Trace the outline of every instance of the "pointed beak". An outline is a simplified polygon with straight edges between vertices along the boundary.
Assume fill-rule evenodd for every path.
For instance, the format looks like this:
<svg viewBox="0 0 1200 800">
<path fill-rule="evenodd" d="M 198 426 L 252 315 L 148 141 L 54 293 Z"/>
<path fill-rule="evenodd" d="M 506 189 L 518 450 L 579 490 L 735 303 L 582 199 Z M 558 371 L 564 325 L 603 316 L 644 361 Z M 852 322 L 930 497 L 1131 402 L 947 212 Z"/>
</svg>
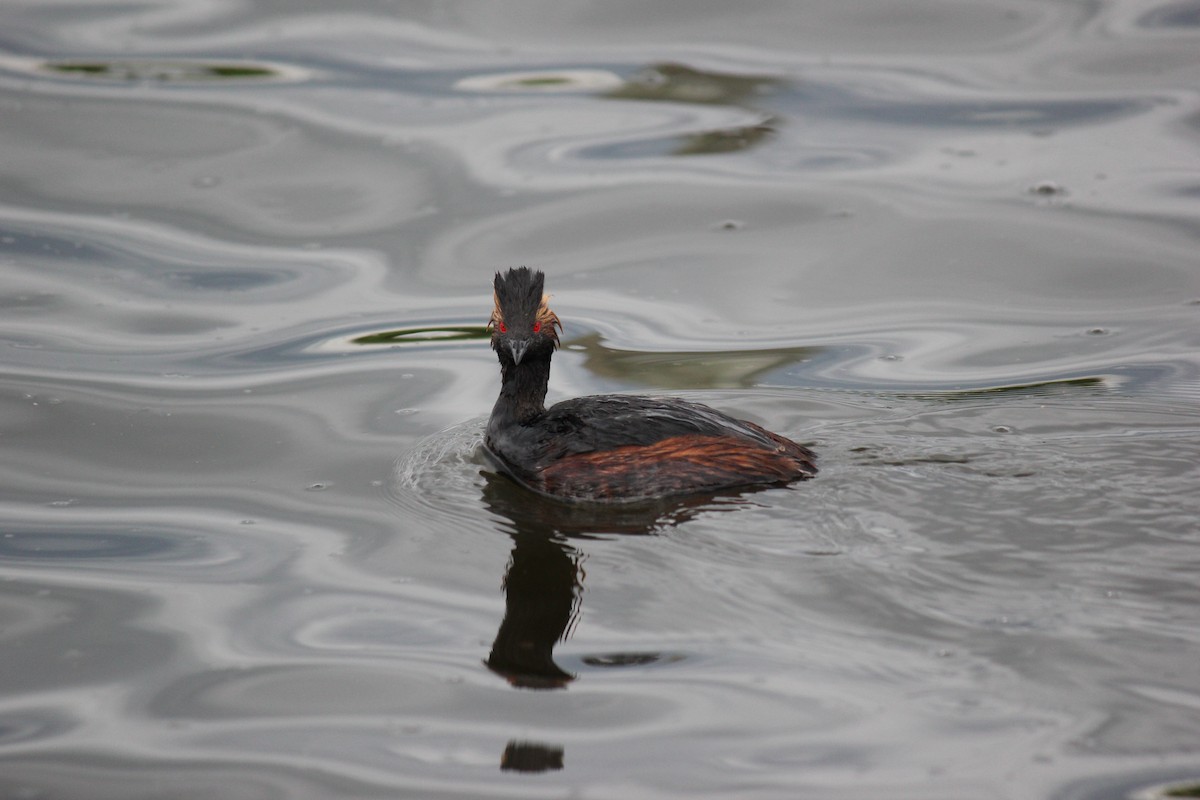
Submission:
<svg viewBox="0 0 1200 800">
<path fill-rule="evenodd" d="M 512 356 L 514 363 L 519 366 L 529 345 L 529 341 L 525 339 L 515 339 L 507 341 L 507 345 Z"/>
</svg>

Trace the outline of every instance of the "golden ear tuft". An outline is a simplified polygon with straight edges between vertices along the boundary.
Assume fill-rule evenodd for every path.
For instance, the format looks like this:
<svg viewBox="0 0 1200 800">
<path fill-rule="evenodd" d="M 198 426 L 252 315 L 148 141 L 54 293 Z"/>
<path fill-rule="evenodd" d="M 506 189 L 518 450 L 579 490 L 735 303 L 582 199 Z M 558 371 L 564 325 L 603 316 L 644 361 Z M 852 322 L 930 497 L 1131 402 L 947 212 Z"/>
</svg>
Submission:
<svg viewBox="0 0 1200 800">
<path fill-rule="evenodd" d="M 493 295 L 494 306 L 487 327 L 492 330 L 497 330 L 503 322 L 503 318 L 498 295 L 494 290 Z"/>
<path fill-rule="evenodd" d="M 557 314 L 550 309 L 548 303 L 551 295 L 543 294 L 543 295 L 536 314 L 536 318 L 544 327 L 548 328 L 554 340 L 556 348 L 559 341 L 557 331 L 563 329 Z"/>
</svg>

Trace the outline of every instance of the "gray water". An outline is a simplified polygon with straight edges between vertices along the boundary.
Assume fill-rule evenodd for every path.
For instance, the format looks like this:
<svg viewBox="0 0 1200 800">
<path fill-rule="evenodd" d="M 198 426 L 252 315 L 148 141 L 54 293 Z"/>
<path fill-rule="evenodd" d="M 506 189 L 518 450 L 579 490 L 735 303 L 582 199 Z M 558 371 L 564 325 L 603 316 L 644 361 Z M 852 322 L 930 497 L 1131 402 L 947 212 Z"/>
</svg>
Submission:
<svg viewBox="0 0 1200 800">
<path fill-rule="evenodd" d="M 0 14 L 0 797 L 29 798 L 1051 798 L 1093 800 L 1178 795 L 1200 780 L 1200 6 L 1191 0 L 1093 2 L 557 3 L 8 3 Z M 550 399 L 596 392 L 670 393 L 709 403 L 807 443 L 819 453 L 821 475 L 797 486 L 612 511 L 554 505 L 491 475 L 477 448 L 499 379 L 484 333 L 493 271 L 521 263 L 543 269 L 565 328 Z"/>
</svg>

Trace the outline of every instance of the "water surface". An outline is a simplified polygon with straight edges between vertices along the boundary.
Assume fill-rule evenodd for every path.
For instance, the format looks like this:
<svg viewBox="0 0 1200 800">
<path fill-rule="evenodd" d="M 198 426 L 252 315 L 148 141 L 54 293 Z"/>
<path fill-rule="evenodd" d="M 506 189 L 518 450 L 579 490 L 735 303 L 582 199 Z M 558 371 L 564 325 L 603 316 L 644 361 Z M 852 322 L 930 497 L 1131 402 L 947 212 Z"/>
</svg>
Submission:
<svg viewBox="0 0 1200 800">
<path fill-rule="evenodd" d="M 455 3 L 36 5 L 6 9 L 0 52 L 0 781 L 3 795 L 58 798 L 527 797 L 1117 798 L 1159 796 L 1200 783 L 1200 260 L 1200 34 L 1195 3 L 855 2 L 832 4 Z M 811 445 L 822 474 L 798 486 L 606 511 L 547 503 L 495 476 L 477 449 L 499 379 L 484 333 L 493 271 L 520 263 L 543 269 L 565 328 L 550 399 L 600 391 L 668 392 L 715 405 Z"/>
</svg>

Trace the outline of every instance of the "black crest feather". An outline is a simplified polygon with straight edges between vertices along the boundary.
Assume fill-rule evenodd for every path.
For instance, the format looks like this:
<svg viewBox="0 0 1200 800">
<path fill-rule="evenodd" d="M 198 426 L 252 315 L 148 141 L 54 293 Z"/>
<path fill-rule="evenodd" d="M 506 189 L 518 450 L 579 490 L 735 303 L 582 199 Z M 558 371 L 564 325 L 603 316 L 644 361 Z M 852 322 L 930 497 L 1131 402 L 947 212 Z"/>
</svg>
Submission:
<svg viewBox="0 0 1200 800">
<path fill-rule="evenodd" d="M 544 273 L 524 266 L 510 269 L 504 273 L 496 272 L 494 284 L 496 305 L 503 318 L 513 323 L 526 320 L 531 321 L 535 318 L 543 301 Z"/>
</svg>

